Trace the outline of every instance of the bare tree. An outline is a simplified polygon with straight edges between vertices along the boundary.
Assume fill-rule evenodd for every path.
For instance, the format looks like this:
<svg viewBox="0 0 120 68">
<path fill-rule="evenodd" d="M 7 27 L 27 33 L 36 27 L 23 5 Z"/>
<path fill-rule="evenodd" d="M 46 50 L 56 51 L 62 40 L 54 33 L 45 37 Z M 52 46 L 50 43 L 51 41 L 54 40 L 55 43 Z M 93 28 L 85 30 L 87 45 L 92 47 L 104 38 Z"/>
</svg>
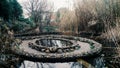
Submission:
<svg viewBox="0 0 120 68">
<path fill-rule="evenodd" d="M 94 21 L 96 22 L 96 25 L 99 24 L 97 25 L 100 27 L 96 27 L 98 26 L 95 26 L 95 28 L 92 28 L 96 31 L 99 31 L 99 28 L 101 29 L 103 29 L 99 32 L 104 31 L 105 28 L 109 28 L 113 26 L 115 26 L 113 25 L 117 23 L 115 21 L 118 16 L 119 18 L 120 13 L 118 12 L 120 8 L 119 5 L 119 0 L 75 0 L 75 12 L 77 17 L 78 27 L 79 27 L 78 30 L 81 31 L 81 30 L 84 31 L 89 29 L 89 24 L 92 24 L 89 22 Z M 105 26 L 100 26 L 99 25 L 100 24 Z"/>
<path fill-rule="evenodd" d="M 38 30 L 40 27 L 40 31 L 42 31 L 42 21 L 43 19 L 46 20 L 45 18 L 47 18 L 47 20 L 51 18 L 51 13 L 53 9 L 53 5 L 48 2 L 48 0 L 28 0 L 26 1 L 28 2 L 24 3 L 24 7 L 27 11 L 29 16 L 34 22 L 35 24 L 36 22 L 37 28 Z"/>
<path fill-rule="evenodd" d="M 95 10 L 94 6 L 95 8 L 95 2 L 94 4 L 95 0 L 89 0 L 91 1 L 87 0 L 75 0 L 75 4 L 74 5 L 75 9 L 75 13 L 77 17 L 77 20 L 78 24 L 77 22 L 78 26 L 78 31 L 82 31 L 87 29 L 88 27 L 88 22 L 96 18 L 96 14 Z"/>
<path fill-rule="evenodd" d="M 71 32 L 75 31 L 76 27 L 76 18 L 74 10 L 70 10 L 66 8 L 61 8 L 61 10 L 60 8 L 58 12 L 60 13 L 59 21 L 60 19 L 59 26 L 59 30 L 65 32 L 63 31 L 67 32 Z"/>
</svg>

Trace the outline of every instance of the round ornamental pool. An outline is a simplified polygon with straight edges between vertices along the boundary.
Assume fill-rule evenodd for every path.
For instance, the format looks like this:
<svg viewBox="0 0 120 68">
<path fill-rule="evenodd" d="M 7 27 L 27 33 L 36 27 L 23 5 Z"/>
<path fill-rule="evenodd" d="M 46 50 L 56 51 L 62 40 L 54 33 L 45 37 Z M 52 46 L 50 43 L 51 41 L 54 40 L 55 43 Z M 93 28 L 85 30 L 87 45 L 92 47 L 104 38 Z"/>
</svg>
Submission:
<svg viewBox="0 0 120 68">
<path fill-rule="evenodd" d="M 15 47 L 12 49 L 14 53 L 18 55 L 24 59 L 26 60 L 37 61 L 50 62 L 48 61 L 53 62 L 62 62 L 67 61 L 78 58 L 83 57 L 91 56 L 97 54 L 99 54 L 102 49 L 102 45 L 93 40 L 84 38 L 72 36 L 60 35 L 38 35 L 34 36 L 30 35 L 32 36 L 25 36 L 15 37 L 21 39 L 21 41 L 20 45 L 13 46 Z"/>
</svg>

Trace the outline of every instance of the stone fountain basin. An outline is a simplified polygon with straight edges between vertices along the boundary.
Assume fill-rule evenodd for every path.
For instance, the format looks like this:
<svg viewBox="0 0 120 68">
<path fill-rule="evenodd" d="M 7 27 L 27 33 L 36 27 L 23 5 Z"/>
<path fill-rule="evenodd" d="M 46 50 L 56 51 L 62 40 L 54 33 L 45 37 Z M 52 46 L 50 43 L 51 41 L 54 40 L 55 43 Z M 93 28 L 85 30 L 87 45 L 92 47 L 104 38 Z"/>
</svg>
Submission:
<svg viewBox="0 0 120 68">
<path fill-rule="evenodd" d="M 22 43 L 21 41 L 20 45 L 18 45 L 14 46 L 12 50 L 15 53 L 13 54 L 19 55 L 22 59 L 27 60 L 33 61 L 46 62 L 65 62 L 75 60 L 78 58 L 87 57 L 95 55 L 100 53 L 102 49 L 102 45 L 99 43 L 93 40 L 79 37 L 72 36 L 60 35 L 38 35 L 34 36 L 30 35 L 32 36 L 23 36 L 15 37 L 21 39 Z M 73 43 L 69 46 L 55 47 L 54 46 L 50 47 L 37 45 L 35 44 L 36 40 L 40 40 L 38 39 L 50 39 L 57 40 L 55 39 L 64 40 L 68 42 Z M 57 51 L 57 49 L 62 49 L 63 51 L 61 52 Z M 41 48 L 48 49 L 47 51 L 45 50 L 41 51 Z M 68 49 L 68 50 L 69 51 L 64 51 L 65 47 L 66 49 L 67 47 Z M 79 49 L 75 49 L 75 46 L 79 47 Z M 33 43 L 33 45 L 29 45 L 29 43 Z M 52 49 L 53 49 L 53 52 L 49 50 Z M 73 50 L 71 49 L 68 48 L 70 48 L 73 48 Z M 34 49 L 37 48 L 39 49 Z"/>
</svg>

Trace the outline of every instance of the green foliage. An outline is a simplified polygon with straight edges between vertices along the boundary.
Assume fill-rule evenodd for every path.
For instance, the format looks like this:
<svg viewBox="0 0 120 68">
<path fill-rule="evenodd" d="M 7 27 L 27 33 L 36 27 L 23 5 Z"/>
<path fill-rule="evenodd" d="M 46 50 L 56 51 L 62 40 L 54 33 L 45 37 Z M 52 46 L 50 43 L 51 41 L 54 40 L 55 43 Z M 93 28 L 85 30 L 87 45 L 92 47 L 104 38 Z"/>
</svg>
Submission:
<svg viewBox="0 0 120 68">
<path fill-rule="evenodd" d="M 10 18 L 11 10 L 10 11 L 11 7 L 10 3 L 6 0 L 1 0 L 0 3 L 0 17 L 1 17 L 6 20 Z"/>
<path fill-rule="evenodd" d="M 7 21 L 10 20 L 14 19 L 18 19 L 22 14 L 23 13 L 22 8 L 18 2 L 16 1 L 18 0 L 1 0 L 0 3 L 0 17 L 4 18 L 3 19 Z"/>
<path fill-rule="evenodd" d="M 12 7 L 11 6 L 12 10 L 12 14 L 13 12 L 12 17 L 13 18 L 18 19 L 22 16 L 23 10 L 22 12 L 22 7 L 20 5 L 17 1 L 18 0 L 12 0 L 14 1 L 10 3 Z"/>
<path fill-rule="evenodd" d="M 12 28 L 11 29 L 15 32 L 21 32 L 25 30 L 26 29 L 30 29 L 34 27 L 35 27 L 35 23 L 34 23 L 28 19 L 24 19 L 23 21 L 16 21 Z"/>
<path fill-rule="evenodd" d="M 20 5 L 17 1 L 18 0 L 1 0 L 0 3 L 0 18 L 3 19 L 2 23 L 0 23 L 1 26 L 0 29 L 5 30 L 6 30 L 4 27 L 5 24 L 8 28 L 9 29 L 16 31 L 15 32 L 19 31 L 17 32 L 24 30 L 28 28 L 31 28 L 35 26 L 36 25 L 32 22 L 34 21 L 29 20 L 31 19 L 25 18 L 22 16 L 23 11 L 21 6 Z"/>
</svg>

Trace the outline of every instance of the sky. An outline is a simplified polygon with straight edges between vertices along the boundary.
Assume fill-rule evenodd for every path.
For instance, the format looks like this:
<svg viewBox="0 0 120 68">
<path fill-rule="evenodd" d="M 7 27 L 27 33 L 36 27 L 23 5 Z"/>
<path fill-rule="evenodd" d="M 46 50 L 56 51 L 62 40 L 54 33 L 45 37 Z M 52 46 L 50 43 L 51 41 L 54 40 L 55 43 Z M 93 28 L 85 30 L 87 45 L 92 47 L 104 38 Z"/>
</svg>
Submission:
<svg viewBox="0 0 120 68">
<path fill-rule="evenodd" d="M 73 4 L 73 0 L 47 0 L 53 3 L 54 5 L 54 11 L 56 11 L 60 8 L 65 7 L 71 9 L 72 9 Z M 17 1 L 21 4 L 27 1 L 28 0 L 19 0 Z"/>
<path fill-rule="evenodd" d="M 66 7 L 70 9 L 72 8 L 73 4 L 72 0 L 50 0 L 54 3 L 54 7 L 56 11 L 57 10 L 62 7 Z"/>
</svg>

